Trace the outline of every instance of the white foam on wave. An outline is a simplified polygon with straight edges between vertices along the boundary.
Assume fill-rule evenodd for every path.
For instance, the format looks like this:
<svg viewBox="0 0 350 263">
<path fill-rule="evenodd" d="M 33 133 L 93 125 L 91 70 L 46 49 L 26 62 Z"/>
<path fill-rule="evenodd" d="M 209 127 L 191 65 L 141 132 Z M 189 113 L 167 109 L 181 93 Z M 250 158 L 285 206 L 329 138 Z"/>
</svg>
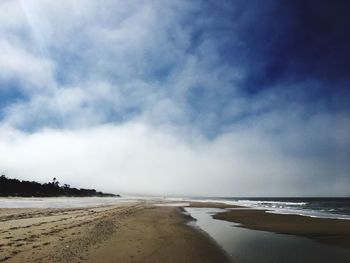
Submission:
<svg viewBox="0 0 350 263">
<path fill-rule="evenodd" d="M 282 214 L 297 215 L 310 217 L 315 218 L 338 219 L 347 220 L 350 220 L 350 216 L 346 215 L 337 214 L 333 214 L 325 212 L 321 212 L 313 210 L 299 210 L 295 209 L 281 208 L 282 209 L 277 209 L 265 211 L 268 213 L 278 214 Z"/>
<path fill-rule="evenodd" d="M 265 205 L 269 205 L 274 206 L 272 205 L 279 206 L 284 206 L 288 205 L 297 206 L 304 206 L 308 203 L 306 202 L 292 202 L 274 201 L 254 200 L 237 200 L 237 203 L 252 205 L 260 206 Z"/>
<path fill-rule="evenodd" d="M 284 214 L 291 214 L 311 217 L 318 218 L 343 219 L 350 220 L 350 216 L 332 213 L 328 212 L 331 210 L 322 211 L 318 211 L 309 209 L 301 209 L 307 205 L 307 202 L 291 202 L 275 201 L 253 200 L 234 200 L 212 199 L 182 199 L 180 200 L 190 202 L 192 201 L 197 202 L 201 202 L 205 203 L 209 202 L 217 203 L 221 203 L 229 205 L 234 205 L 257 209 L 268 209 L 267 213 Z"/>
</svg>

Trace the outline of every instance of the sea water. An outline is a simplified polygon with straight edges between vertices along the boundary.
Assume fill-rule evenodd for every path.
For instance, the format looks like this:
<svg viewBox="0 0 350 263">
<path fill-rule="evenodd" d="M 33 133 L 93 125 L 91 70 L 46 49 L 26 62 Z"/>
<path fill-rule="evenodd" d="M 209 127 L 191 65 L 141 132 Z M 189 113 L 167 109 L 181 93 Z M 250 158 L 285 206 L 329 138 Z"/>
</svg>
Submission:
<svg viewBox="0 0 350 263">
<path fill-rule="evenodd" d="M 278 197 L 260 198 L 249 197 L 241 198 L 230 197 L 220 198 L 214 198 L 192 197 L 190 198 L 183 198 L 182 200 L 190 200 L 206 202 L 219 202 L 234 205 L 245 206 L 260 209 L 268 209 L 270 213 L 291 214 L 296 214 L 313 217 L 331 218 L 350 219 L 350 198 L 282 198 Z"/>
</svg>

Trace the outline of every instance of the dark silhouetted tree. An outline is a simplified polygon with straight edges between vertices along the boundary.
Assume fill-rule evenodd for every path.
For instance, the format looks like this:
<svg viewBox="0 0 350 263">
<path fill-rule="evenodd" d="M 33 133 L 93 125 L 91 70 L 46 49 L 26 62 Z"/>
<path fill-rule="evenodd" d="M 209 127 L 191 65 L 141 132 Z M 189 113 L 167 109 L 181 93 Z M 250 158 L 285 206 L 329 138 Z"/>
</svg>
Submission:
<svg viewBox="0 0 350 263">
<path fill-rule="evenodd" d="M 16 179 L 9 179 L 4 175 L 0 175 L 0 196 L 5 196 L 38 197 L 66 196 L 82 196 L 80 197 L 89 196 L 101 196 L 99 197 L 108 196 L 118 196 L 120 195 L 109 194 L 98 192 L 94 189 L 83 189 L 71 188 L 69 184 L 65 184 L 60 188 L 59 183 L 56 178 L 53 178 L 53 182 L 41 184 L 33 181 L 20 181 Z"/>
</svg>

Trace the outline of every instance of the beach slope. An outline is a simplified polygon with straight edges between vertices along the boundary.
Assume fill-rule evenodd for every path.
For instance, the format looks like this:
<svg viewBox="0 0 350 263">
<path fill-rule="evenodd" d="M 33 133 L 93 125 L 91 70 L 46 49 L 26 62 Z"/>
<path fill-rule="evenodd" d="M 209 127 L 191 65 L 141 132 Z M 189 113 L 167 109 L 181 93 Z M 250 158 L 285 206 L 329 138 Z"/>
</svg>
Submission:
<svg viewBox="0 0 350 263">
<path fill-rule="evenodd" d="M 88 208 L 60 209 L 0 209 L 0 262 L 18 263 L 23 262 L 167 262 L 229 262 L 227 255 L 206 235 L 185 224 L 189 220 L 178 211 L 178 207 L 159 207 L 144 202 L 122 203 L 117 205 Z"/>
</svg>

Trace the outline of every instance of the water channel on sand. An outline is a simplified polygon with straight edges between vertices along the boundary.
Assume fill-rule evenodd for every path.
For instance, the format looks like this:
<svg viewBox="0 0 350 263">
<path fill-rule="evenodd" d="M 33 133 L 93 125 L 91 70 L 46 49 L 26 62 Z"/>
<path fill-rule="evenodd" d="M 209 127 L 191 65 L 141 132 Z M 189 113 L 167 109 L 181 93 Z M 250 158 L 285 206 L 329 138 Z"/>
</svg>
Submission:
<svg viewBox="0 0 350 263">
<path fill-rule="evenodd" d="M 258 262 L 265 263 L 277 263 L 313 262 L 326 263 L 330 262 L 337 263 L 343 263 L 350 262 L 350 250 L 322 244 L 307 238 L 289 235 L 278 234 L 270 232 L 253 230 L 241 227 L 237 224 L 211 218 L 214 214 L 225 211 L 224 209 L 202 208 L 187 208 L 184 210 L 197 220 L 195 225 L 210 235 L 227 253 L 231 255 L 235 262 L 242 263 L 254 263 Z"/>
</svg>

